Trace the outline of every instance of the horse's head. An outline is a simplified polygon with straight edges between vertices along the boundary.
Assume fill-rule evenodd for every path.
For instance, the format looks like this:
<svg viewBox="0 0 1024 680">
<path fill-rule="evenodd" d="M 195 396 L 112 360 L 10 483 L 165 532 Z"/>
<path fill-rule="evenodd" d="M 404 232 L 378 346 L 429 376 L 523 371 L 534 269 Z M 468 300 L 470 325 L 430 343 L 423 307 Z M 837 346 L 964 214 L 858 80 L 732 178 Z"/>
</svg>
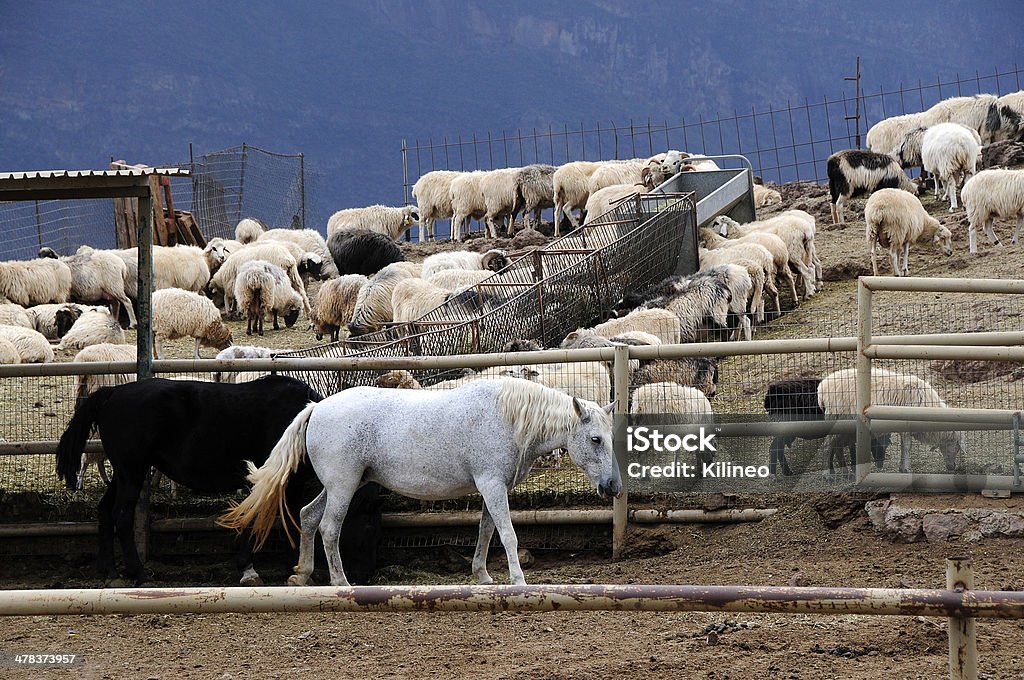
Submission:
<svg viewBox="0 0 1024 680">
<path fill-rule="evenodd" d="M 579 419 L 570 432 L 567 445 L 569 455 L 573 462 L 581 468 L 596 485 L 599 496 L 604 497 L 608 495 L 618 497 L 622 491 L 622 482 L 614 457 L 612 445 L 612 416 L 615 406 L 614 402 L 603 408 L 594 403 L 573 398 L 573 406 Z"/>
</svg>

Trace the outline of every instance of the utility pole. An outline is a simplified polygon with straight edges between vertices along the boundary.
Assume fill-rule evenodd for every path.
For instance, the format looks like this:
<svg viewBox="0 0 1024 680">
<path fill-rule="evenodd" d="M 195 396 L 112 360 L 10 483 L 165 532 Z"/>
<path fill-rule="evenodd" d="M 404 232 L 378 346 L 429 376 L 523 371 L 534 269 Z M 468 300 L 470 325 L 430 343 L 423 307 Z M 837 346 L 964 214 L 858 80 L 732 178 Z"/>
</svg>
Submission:
<svg viewBox="0 0 1024 680">
<path fill-rule="evenodd" d="M 854 76 L 850 77 L 844 77 L 845 81 L 855 81 L 855 116 L 845 116 L 846 120 L 855 120 L 855 135 L 856 148 L 861 148 L 860 117 L 860 95 L 861 91 L 860 84 L 861 75 L 860 66 L 860 56 L 856 57 L 856 71 Z"/>
</svg>

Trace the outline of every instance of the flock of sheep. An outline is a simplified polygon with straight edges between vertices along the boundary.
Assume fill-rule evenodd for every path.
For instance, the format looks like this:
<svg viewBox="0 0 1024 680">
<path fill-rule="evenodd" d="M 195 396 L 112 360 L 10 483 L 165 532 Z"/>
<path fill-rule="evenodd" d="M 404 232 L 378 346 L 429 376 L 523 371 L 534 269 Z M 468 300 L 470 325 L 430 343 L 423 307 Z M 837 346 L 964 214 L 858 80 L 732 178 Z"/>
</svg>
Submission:
<svg viewBox="0 0 1024 680">
<path fill-rule="evenodd" d="M 909 248 L 912 243 L 933 243 L 947 256 L 952 254 L 951 232 L 928 214 L 915 196 L 924 185 L 926 173 L 933 177 L 935 194 L 949 200 L 951 213 L 958 210 L 958 191 L 968 220 L 970 253 L 977 253 L 977 230 L 982 228 L 993 244 L 1002 245 L 992 227 L 995 218 L 1016 220 L 1012 241 L 1017 244 L 1024 221 L 1024 170 L 1001 166 L 1024 166 L 1024 90 L 999 97 L 987 94 L 947 99 L 922 112 L 888 118 L 874 125 L 867 134 L 868 151 L 849 149 L 830 155 L 827 166 L 834 224 L 844 222 L 844 202 L 853 196 L 871 194 L 865 207 L 866 235 L 874 270 L 877 275 L 876 246 L 887 248 L 895 275 L 907 275 Z M 912 181 L 903 170 L 915 167 L 921 168 L 921 178 Z"/>
</svg>

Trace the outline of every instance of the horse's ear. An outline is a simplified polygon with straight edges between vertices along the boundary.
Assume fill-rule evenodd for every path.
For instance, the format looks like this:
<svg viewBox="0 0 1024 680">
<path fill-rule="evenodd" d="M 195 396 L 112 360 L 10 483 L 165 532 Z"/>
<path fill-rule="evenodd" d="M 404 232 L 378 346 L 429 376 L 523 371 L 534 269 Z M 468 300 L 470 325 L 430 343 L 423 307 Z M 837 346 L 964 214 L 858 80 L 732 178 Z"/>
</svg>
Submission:
<svg viewBox="0 0 1024 680">
<path fill-rule="evenodd" d="M 601 409 L 605 412 L 605 413 L 609 415 L 613 415 L 615 411 L 615 408 L 617 404 L 617 400 L 611 401 L 611 403 Z"/>
<path fill-rule="evenodd" d="M 585 406 L 581 403 L 577 397 L 573 397 L 573 406 L 576 413 L 581 420 L 581 421 L 586 422 L 588 418 Z"/>
</svg>

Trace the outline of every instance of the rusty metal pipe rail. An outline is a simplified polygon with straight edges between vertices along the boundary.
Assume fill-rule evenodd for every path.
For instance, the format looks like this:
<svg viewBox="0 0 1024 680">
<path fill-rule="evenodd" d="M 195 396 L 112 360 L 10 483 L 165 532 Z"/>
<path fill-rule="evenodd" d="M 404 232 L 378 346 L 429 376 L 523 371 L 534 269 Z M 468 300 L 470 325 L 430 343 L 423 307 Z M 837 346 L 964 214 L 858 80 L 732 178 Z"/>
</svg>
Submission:
<svg viewBox="0 0 1024 680">
<path fill-rule="evenodd" d="M 183 614 L 422 611 L 431 612 L 584 611 L 738 612 L 792 614 L 916 615 L 934 617 L 1024 618 L 1024 592 L 925 589 L 815 588 L 753 586 L 654 585 L 603 585 L 449 586 L 267 587 L 28 590 L 0 590 L 0 616 L 148 614 Z"/>
</svg>

